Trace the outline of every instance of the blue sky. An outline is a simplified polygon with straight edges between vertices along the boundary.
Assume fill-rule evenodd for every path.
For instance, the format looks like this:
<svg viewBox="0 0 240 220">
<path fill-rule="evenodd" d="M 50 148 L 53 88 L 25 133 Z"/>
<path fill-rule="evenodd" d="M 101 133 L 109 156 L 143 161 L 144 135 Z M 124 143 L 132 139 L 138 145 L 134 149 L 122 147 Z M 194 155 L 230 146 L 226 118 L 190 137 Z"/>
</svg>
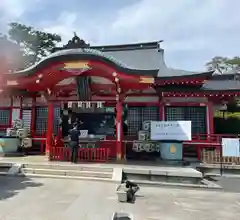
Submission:
<svg viewBox="0 0 240 220">
<path fill-rule="evenodd" d="M 65 1 L 49 0 L 0 0 L 0 32 L 6 31 L 7 23 L 11 21 L 16 21 L 31 25 L 43 30 L 59 33 L 65 42 L 72 37 L 74 30 L 82 38 L 94 45 L 122 44 L 138 42 L 145 42 L 159 40 L 164 40 L 162 46 L 165 50 L 165 59 L 168 66 L 188 70 L 197 70 L 201 71 L 205 69 L 204 64 L 216 55 L 225 56 L 235 56 L 240 55 L 240 18 L 239 14 L 240 0 L 141 0 L 69 0 Z"/>
</svg>

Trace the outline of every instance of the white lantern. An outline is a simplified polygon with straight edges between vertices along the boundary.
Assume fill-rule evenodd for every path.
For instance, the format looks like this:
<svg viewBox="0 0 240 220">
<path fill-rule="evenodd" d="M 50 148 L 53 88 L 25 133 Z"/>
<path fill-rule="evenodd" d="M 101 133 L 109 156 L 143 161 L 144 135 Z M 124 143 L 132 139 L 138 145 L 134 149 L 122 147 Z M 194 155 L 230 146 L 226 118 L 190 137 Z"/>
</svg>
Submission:
<svg viewBox="0 0 240 220">
<path fill-rule="evenodd" d="M 83 108 L 83 102 L 81 101 L 80 100 L 77 104 L 78 108 Z"/>
<path fill-rule="evenodd" d="M 102 108 L 102 102 L 97 102 L 97 108 Z"/>
<path fill-rule="evenodd" d="M 86 102 L 86 108 L 91 108 L 91 102 Z"/>
<path fill-rule="evenodd" d="M 32 139 L 30 138 L 24 138 L 22 141 L 22 147 L 24 148 L 28 148 L 32 147 Z"/>
<path fill-rule="evenodd" d="M 72 108 L 73 104 L 72 102 L 68 102 L 68 108 Z"/>
</svg>

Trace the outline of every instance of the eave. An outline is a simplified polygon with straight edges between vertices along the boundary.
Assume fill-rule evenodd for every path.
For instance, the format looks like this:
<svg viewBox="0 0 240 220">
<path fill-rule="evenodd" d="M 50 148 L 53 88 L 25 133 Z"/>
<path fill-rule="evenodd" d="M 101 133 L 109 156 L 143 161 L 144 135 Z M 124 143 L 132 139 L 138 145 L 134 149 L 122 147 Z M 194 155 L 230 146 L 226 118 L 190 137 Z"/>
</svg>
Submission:
<svg viewBox="0 0 240 220">
<path fill-rule="evenodd" d="M 211 71 L 207 72 L 201 73 L 189 75 L 174 76 L 170 77 L 156 77 L 155 79 L 156 85 L 161 85 L 159 86 L 166 85 L 200 85 L 204 84 L 205 81 L 211 79 L 213 72 L 214 71 Z"/>
</svg>

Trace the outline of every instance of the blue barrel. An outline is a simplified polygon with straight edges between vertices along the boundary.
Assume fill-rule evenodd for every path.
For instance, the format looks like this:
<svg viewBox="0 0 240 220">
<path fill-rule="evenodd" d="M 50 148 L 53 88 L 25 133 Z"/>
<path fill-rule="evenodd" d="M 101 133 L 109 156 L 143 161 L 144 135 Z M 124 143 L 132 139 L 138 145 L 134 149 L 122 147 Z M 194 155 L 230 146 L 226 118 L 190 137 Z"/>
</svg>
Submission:
<svg viewBox="0 0 240 220">
<path fill-rule="evenodd" d="M 161 145 L 160 149 L 161 157 L 164 160 L 182 160 L 183 158 L 182 153 L 183 155 L 183 146 L 182 142 L 162 142 Z"/>
</svg>

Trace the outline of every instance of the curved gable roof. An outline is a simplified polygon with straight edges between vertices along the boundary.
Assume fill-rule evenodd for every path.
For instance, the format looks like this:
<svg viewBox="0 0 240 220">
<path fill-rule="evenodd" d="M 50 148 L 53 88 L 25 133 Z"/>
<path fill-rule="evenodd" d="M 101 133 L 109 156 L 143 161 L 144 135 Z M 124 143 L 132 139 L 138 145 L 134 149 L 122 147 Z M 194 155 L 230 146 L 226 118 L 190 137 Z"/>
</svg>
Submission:
<svg viewBox="0 0 240 220">
<path fill-rule="evenodd" d="M 26 69 L 21 71 L 15 72 L 15 74 L 20 74 L 24 76 L 31 74 L 39 68 L 41 68 L 47 65 L 51 62 L 66 61 L 74 61 L 82 59 L 97 60 L 105 63 L 110 65 L 116 69 L 116 71 L 139 75 L 146 75 L 160 78 L 165 79 L 176 78 L 180 78 L 191 77 L 193 78 L 197 76 L 199 77 L 201 74 L 206 75 L 206 73 L 186 71 L 184 70 L 179 70 L 167 67 L 165 63 L 164 56 L 164 50 L 160 48 L 159 43 L 163 41 L 156 41 L 152 42 L 133 44 L 118 45 L 104 46 L 100 46 L 85 48 L 71 49 L 67 49 L 59 48 L 58 51 L 51 54 L 34 65 Z M 209 77 L 213 72 L 208 72 Z"/>
<path fill-rule="evenodd" d="M 21 76 L 25 76 L 33 74 L 36 71 L 40 68 L 41 68 L 48 65 L 49 63 L 63 61 L 63 62 L 70 61 L 89 60 L 93 60 L 100 61 L 109 65 L 110 65 L 120 72 L 125 72 L 131 74 L 156 76 L 157 74 L 157 70 L 149 70 L 135 69 L 128 66 L 128 65 L 113 57 L 100 51 L 89 48 L 79 49 L 81 48 L 77 49 L 69 49 L 56 52 L 51 54 L 35 64 L 24 70 L 20 71 L 16 71 L 15 74 L 19 74 Z"/>
</svg>

